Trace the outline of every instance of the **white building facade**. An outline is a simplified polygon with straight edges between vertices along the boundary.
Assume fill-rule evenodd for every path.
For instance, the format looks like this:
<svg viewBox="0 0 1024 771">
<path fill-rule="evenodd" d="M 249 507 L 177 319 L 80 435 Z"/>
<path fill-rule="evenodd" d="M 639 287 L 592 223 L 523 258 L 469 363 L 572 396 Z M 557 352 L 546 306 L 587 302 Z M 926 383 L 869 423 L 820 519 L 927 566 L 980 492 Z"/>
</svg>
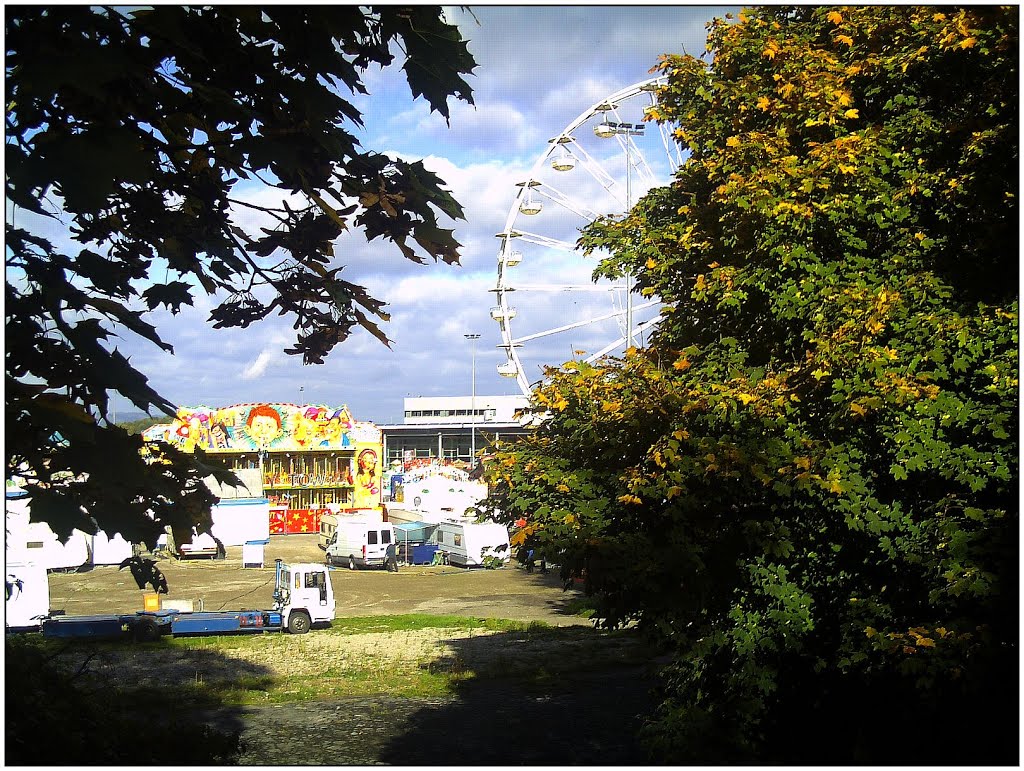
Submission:
<svg viewBox="0 0 1024 771">
<path fill-rule="evenodd" d="M 421 458 L 461 460 L 472 464 L 474 446 L 478 453 L 494 441 L 526 433 L 517 413 L 527 407 L 528 401 L 524 395 L 468 396 L 408 397 L 404 399 L 404 416 L 402 424 L 381 425 L 386 463 Z"/>
</svg>

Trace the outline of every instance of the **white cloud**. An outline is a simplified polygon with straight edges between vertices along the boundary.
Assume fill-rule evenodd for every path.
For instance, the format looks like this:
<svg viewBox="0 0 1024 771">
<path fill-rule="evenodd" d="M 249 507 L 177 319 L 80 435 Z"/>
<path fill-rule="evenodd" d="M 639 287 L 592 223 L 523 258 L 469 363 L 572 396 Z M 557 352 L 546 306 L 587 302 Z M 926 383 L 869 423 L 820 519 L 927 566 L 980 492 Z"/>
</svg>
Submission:
<svg viewBox="0 0 1024 771">
<path fill-rule="evenodd" d="M 242 380 L 250 381 L 258 378 L 264 374 L 277 353 L 269 350 L 262 350 L 254 362 L 242 372 L 240 376 Z"/>
</svg>

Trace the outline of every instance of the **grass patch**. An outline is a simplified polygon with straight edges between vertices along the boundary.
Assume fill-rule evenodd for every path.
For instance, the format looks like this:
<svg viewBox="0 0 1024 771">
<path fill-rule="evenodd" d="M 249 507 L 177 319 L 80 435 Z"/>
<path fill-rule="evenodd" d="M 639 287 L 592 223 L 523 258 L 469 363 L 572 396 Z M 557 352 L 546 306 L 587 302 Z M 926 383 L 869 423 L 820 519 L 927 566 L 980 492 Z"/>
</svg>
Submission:
<svg viewBox="0 0 1024 771">
<path fill-rule="evenodd" d="M 409 631 L 434 628 L 462 630 L 483 630 L 497 632 L 539 631 L 543 629 L 553 629 L 550 625 L 540 622 L 524 622 L 502 619 L 465 617 L 452 615 L 404 614 L 405 615 L 356 617 L 336 619 L 332 622 L 330 631 L 343 634 L 358 634 Z"/>
<path fill-rule="evenodd" d="M 58 641 L 35 636 L 34 642 L 49 655 L 58 654 L 72 673 L 91 654 L 101 654 L 83 677 L 97 685 L 144 701 L 150 697 L 181 710 L 200 709 L 220 705 L 265 705 L 373 696 L 420 698 L 453 695 L 467 680 L 512 680 L 544 686 L 579 673 L 639 664 L 650 659 L 649 653 L 630 630 L 607 632 L 584 626 L 554 627 L 544 623 L 473 617 L 410 614 L 336 619 L 329 628 L 298 636 L 276 632 L 257 634 L 164 637 L 154 643 L 138 644 L 131 641 Z M 440 630 L 436 635 L 426 634 L 402 656 L 403 633 L 412 634 L 424 630 Z M 345 642 L 342 638 L 380 634 L 387 642 Z"/>
<path fill-rule="evenodd" d="M 566 604 L 565 609 L 568 613 L 585 618 L 592 618 L 596 611 L 596 600 L 591 597 L 577 597 L 569 600 Z"/>
</svg>

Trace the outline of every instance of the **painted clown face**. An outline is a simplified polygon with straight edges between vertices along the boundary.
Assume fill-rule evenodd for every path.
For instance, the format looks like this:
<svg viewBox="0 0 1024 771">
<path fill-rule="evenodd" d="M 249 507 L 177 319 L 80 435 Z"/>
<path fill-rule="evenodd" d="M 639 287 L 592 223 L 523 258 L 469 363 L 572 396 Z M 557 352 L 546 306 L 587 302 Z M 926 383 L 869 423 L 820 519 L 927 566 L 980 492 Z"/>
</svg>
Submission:
<svg viewBox="0 0 1024 771">
<path fill-rule="evenodd" d="M 268 447 L 281 433 L 281 429 L 280 422 L 271 415 L 257 414 L 251 417 L 247 427 L 248 433 L 256 444 L 261 447 Z"/>
</svg>

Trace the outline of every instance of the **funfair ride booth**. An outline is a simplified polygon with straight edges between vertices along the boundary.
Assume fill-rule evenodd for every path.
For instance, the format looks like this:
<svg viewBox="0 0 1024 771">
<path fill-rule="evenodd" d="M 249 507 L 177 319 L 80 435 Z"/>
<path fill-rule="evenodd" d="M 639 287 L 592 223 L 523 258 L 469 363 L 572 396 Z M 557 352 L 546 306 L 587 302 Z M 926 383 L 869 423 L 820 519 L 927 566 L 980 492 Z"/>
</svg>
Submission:
<svg viewBox="0 0 1024 771">
<path fill-rule="evenodd" d="M 382 434 L 374 423 L 354 421 L 347 408 L 283 403 L 248 403 L 219 408 L 199 407 L 180 408 L 173 423 L 153 426 L 142 433 L 147 441 L 165 441 L 188 453 L 200 447 L 207 453 L 222 457 L 231 470 L 259 469 L 265 497 L 270 501 L 270 534 L 318 533 L 322 514 L 381 513 L 381 478 Z"/>
</svg>

